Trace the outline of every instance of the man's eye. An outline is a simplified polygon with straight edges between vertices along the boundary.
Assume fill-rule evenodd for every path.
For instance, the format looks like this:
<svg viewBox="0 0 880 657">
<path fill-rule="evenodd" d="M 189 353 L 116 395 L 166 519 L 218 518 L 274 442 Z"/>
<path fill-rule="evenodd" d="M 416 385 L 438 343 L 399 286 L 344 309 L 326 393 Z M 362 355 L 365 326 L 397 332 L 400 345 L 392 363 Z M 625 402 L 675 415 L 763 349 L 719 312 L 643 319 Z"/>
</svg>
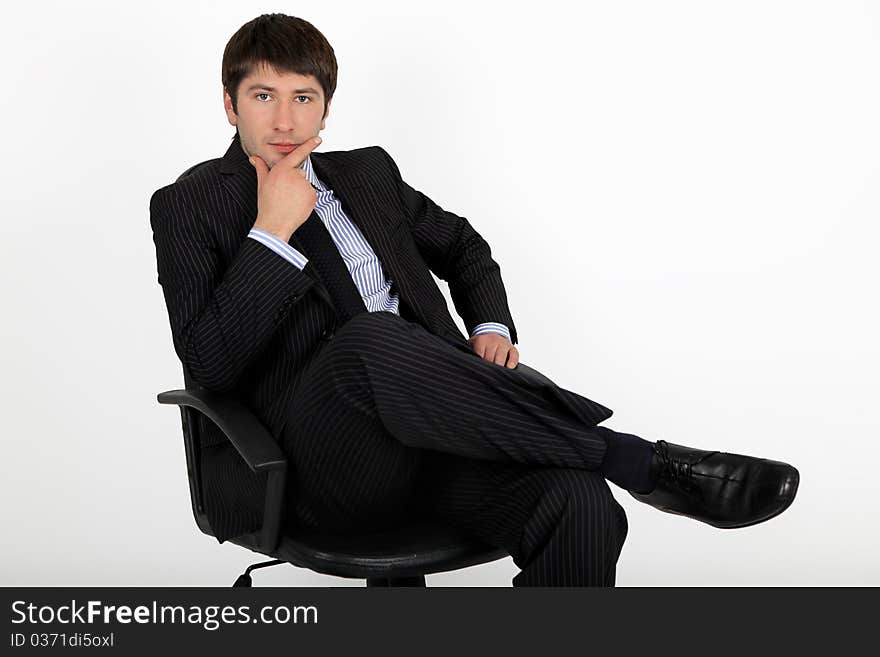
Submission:
<svg viewBox="0 0 880 657">
<path fill-rule="evenodd" d="M 262 96 L 269 96 L 269 94 L 264 92 L 263 93 L 259 93 L 254 96 L 259 99 Z M 303 95 L 301 95 L 296 97 L 297 99 L 304 98 L 310 101 L 310 97 Z"/>
</svg>

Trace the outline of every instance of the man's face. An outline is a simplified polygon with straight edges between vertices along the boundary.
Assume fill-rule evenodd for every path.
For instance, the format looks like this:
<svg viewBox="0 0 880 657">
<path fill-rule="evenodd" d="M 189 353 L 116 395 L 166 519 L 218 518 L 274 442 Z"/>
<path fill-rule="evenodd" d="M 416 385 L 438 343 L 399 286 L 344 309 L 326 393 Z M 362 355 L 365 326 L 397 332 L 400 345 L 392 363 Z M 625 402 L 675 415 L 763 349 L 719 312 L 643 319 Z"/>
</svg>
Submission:
<svg viewBox="0 0 880 657">
<path fill-rule="evenodd" d="M 270 169 L 290 151 L 272 145 L 278 142 L 290 142 L 297 146 L 312 137 L 316 136 L 325 128 L 324 101 L 321 85 L 314 76 L 292 73 L 277 74 L 268 66 L 260 65 L 240 83 L 237 101 L 237 115 L 232 109 L 231 97 L 224 87 L 224 104 L 229 122 L 238 129 L 243 150 L 250 156 L 256 155 L 262 158 Z"/>
</svg>

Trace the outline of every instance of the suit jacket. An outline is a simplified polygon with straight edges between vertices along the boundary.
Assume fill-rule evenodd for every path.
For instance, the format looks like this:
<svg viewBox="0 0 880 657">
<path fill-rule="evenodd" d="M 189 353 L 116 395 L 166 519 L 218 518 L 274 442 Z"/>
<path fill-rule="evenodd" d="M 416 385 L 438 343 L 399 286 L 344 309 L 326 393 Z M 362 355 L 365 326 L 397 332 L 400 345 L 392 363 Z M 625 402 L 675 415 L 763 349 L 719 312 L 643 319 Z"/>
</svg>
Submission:
<svg viewBox="0 0 880 657">
<path fill-rule="evenodd" d="M 289 402 L 302 375 L 336 329 L 337 315 L 327 290 L 310 266 L 301 270 L 254 239 L 246 238 L 257 217 L 257 177 L 239 141 L 235 138 L 222 158 L 211 160 L 183 179 L 155 191 L 150 201 L 150 219 L 157 256 L 158 277 L 166 302 L 175 350 L 183 365 L 187 381 L 217 392 L 232 392 L 261 419 L 276 438 L 281 436 Z M 379 146 L 351 150 L 310 154 L 316 174 L 333 192 L 376 253 L 400 300 L 400 314 L 452 343 L 467 346 L 431 273 L 448 282 L 453 303 L 469 331 L 482 322 L 501 322 L 509 328 L 514 344 L 518 340 L 498 265 L 492 258 L 489 246 L 466 219 L 445 210 L 403 181 L 395 161 Z M 209 521 L 218 542 L 261 528 L 266 477 L 253 474 L 219 430 L 200 414 L 198 429 L 202 438 L 203 485 Z M 295 232 L 288 243 L 308 257 Z"/>
</svg>

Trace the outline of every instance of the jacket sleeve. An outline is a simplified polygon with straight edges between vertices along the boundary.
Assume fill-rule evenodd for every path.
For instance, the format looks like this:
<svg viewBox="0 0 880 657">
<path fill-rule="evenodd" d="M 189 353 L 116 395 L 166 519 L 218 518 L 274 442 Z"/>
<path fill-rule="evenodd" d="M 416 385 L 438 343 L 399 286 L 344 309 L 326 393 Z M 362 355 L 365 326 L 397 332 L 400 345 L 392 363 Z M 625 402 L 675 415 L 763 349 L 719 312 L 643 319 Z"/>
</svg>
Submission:
<svg viewBox="0 0 880 657">
<path fill-rule="evenodd" d="M 490 247 L 465 218 L 444 210 L 424 194 L 414 189 L 404 181 L 395 162 L 385 150 L 377 146 L 387 160 L 399 195 L 406 208 L 411 232 L 418 249 L 431 271 L 441 279 L 447 281 L 455 308 L 464 321 L 470 335 L 478 325 L 485 323 L 501 323 L 509 329 L 512 344 L 518 341 L 498 263 L 492 258 Z"/>
<path fill-rule="evenodd" d="M 294 302 L 313 284 L 312 278 L 256 239 L 243 239 L 239 251 L 224 272 L 211 234 L 188 207 L 185 199 L 172 185 L 156 191 L 150 199 L 150 219 L 157 256 L 158 281 L 162 288 L 170 321 L 174 348 L 189 376 L 207 389 L 222 392 L 232 390 L 243 371 L 265 345 Z"/>
</svg>

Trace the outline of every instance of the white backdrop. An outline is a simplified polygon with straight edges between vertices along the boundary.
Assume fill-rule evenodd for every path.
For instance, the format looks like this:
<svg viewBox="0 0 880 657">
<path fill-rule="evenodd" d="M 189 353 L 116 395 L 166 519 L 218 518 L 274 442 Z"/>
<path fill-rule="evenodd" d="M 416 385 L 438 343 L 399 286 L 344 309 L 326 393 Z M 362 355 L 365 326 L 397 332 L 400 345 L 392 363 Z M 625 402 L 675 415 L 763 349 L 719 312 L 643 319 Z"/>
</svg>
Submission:
<svg viewBox="0 0 880 657">
<path fill-rule="evenodd" d="M 521 360 L 616 412 L 605 425 L 643 437 L 788 461 L 800 469 L 801 486 L 794 506 L 773 521 L 741 530 L 719 530 L 642 505 L 611 484 L 629 519 L 629 535 L 617 566 L 617 585 L 879 585 L 880 538 L 876 512 L 878 448 L 878 218 L 880 214 L 880 9 L 877 2 L 644 2 L 438 3 L 431 9 L 405 2 L 63 2 L 4 9 L 2 112 L 5 137 L 2 177 L 3 372 L 2 549 L 0 585 L 229 585 L 258 555 L 200 534 L 191 515 L 178 410 L 156 403 L 156 393 L 182 384 L 156 268 L 148 210 L 149 196 L 192 164 L 223 155 L 232 134 L 221 105 L 220 61 L 225 43 L 244 22 L 275 10 L 307 18 L 329 38 L 339 60 L 339 81 L 320 151 L 380 144 L 395 158 L 406 180 L 446 209 L 467 217 L 490 244 L 502 270 L 519 335 Z M 518 569 L 510 559 L 427 578 L 429 586 L 508 586 Z M 291 567 L 276 567 L 255 572 L 255 585 L 363 585 Z"/>
</svg>

